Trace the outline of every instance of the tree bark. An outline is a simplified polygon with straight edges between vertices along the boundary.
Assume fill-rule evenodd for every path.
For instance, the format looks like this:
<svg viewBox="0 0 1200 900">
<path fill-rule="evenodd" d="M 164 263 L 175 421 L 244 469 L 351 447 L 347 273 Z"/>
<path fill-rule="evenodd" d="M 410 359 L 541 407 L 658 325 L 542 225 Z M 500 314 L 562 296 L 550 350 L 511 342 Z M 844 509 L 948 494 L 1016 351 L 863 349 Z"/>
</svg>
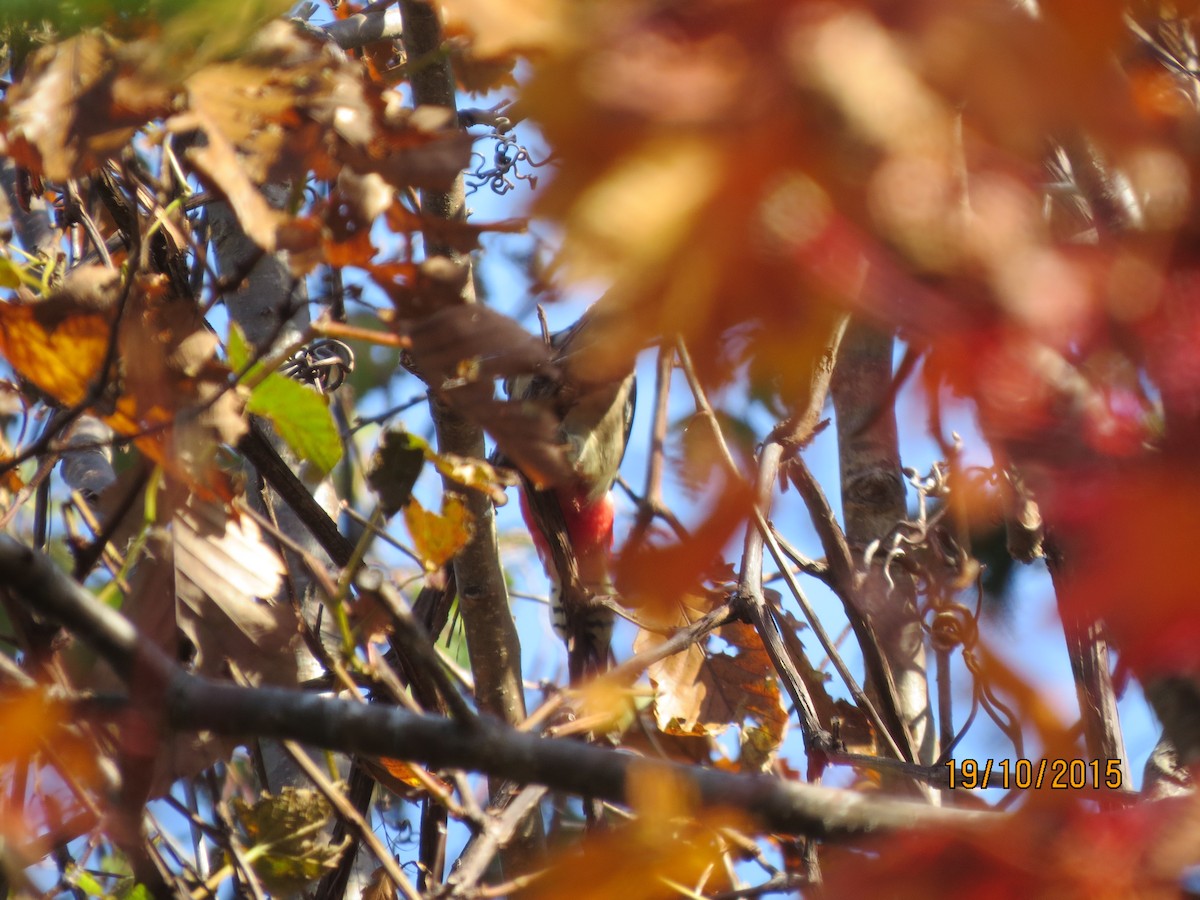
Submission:
<svg viewBox="0 0 1200 900">
<path fill-rule="evenodd" d="M 492 500 L 480 492 L 472 491 L 461 495 L 474 524 L 471 538 L 454 558 L 453 565 L 477 700 L 480 707 L 508 724 L 520 724 L 526 716 L 521 665 L 521 649 L 499 554 Z M 442 34 L 435 7 L 418 0 L 402 0 L 403 42 L 411 76 L 414 104 L 444 107 L 457 113 L 454 74 L 448 58 L 442 54 Z M 482 428 L 461 418 L 431 392 L 431 408 L 440 452 L 481 459 L 487 456 Z M 544 848 L 540 817 L 532 814 L 518 832 L 516 839 L 501 855 L 502 865 L 510 875 L 529 870 Z M 427 216 L 456 222 L 466 218 L 464 179 L 460 172 L 449 191 L 421 191 L 422 212 Z M 476 304 L 470 257 L 425 233 L 425 257 L 442 256 L 466 268 L 468 276 L 457 302 Z M 500 783 L 488 785 L 492 798 L 500 796 Z M 449 479 L 443 481 L 447 492 L 459 490 Z"/>
<path fill-rule="evenodd" d="M 848 325 L 832 380 L 832 395 L 836 413 L 845 533 L 851 546 L 858 575 L 860 604 L 876 633 L 896 690 L 896 699 L 907 734 L 894 736 L 898 745 L 911 747 L 916 762 L 931 766 L 937 753 L 929 696 L 923 629 L 912 579 L 897 566 L 890 567 L 891 586 L 885 574 L 886 542 L 898 523 L 908 518 L 895 413 L 892 402 L 894 340 L 890 331 L 856 318 Z M 868 679 L 867 690 L 876 703 L 887 701 L 874 679 Z M 868 568 L 865 564 L 865 550 L 875 541 L 881 542 Z"/>
</svg>

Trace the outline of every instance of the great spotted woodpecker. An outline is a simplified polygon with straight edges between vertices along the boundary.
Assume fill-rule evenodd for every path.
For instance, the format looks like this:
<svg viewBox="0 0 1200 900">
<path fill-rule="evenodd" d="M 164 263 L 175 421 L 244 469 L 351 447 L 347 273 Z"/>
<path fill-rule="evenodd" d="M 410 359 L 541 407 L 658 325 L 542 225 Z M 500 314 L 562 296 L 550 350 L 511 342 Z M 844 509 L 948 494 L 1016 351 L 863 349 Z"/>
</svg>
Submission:
<svg viewBox="0 0 1200 900">
<path fill-rule="evenodd" d="M 550 582 L 552 625 L 567 646 L 570 677 L 573 683 L 607 669 L 614 614 L 604 602 L 613 592 L 609 563 L 613 540 L 614 504 L 611 490 L 629 439 L 636 398 L 636 379 L 631 369 L 614 373 L 593 344 L 596 336 L 592 317 L 587 313 L 572 326 L 549 337 L 559 378 L 529 377 L 510 379 L 507 385 L 509 398 L 546 404 L 561 422 L 559 433 L 574 477 L 549 489 L 539 490 L 523 477 L 520 508 Z"/>
</svg>

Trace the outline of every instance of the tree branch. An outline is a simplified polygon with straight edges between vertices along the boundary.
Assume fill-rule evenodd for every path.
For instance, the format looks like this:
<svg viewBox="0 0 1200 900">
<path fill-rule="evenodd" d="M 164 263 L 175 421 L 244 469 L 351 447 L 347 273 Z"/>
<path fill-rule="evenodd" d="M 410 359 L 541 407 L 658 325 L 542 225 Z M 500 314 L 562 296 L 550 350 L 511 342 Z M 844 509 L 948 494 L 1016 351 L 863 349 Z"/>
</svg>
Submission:
<svg viewBox="0 0 1200 900">
<path fill-rule="evenodd" d="M 23 605 L 55 619 L 101 654 L 127 683 L 137 679 L 144 689 L 148 679 L 162 688 L 142 694 L 161 698 L 166 727 L 182 731 L 211 731 L 222 735 L 290 740 L 347 753 L 364 753 L 408 760 L 438 768 L 458 768 L 623 804 L 629 802 L 628 783 L 634 769 L 690 785 L 700 805 L 738 808 L 753 814 L 767 831 L 842 840 L 917 827 L 976 827 L 999 821 L 996 814 L 929 807 L 904 801 L 868 798 L 854 792 L 645 759 L 568 740 L 552 740 L 521 732 L 493 719 L 480 719 L 476 728 L 465 728 L 453 720 L 280 688 L 249 688 L 212 681 L 186 673 L 141 636 L 123 616 L 102 604 L 52 564 L 48 557 L 0 534 L 0 576 Z"/>
<path fill-rule="evenodd" d="M 481 709 L 514 726 L 526 718 L 521 665 L 521 649 L 499 554 L 493 504 L 486 495 L 471 490 L 462 499 L 474 525 L 470 540 L 456 555 L 452 562 L 475 685 L 475 697 Z M 400 0 L 404 47 L 408 63 L 414 104 L 443 107 L 457 114 L 454 73 L 447 55 L 441 53 L 443 39 L 437 10 L 425 1 Z M 431 389 L 430 405 L 440 452 L 481 459 L 486 456 L 483 429 L 456 413 Z M 421 191 L 421 211 L 428 217 L 449 221 L 466 220 L 464 180 L 460 172 L 448 191 Z M 540 854 L 543 844 L 540 818 L 532 815 L 502 859 L 518 872 L 530 870 L 534 857 Z M 457 303 L 476 304 L 470 257 L 428 231 L 424 235 L 426 257 L 442 256 L 463 267 L 467 274 Z M 445 489 L 454 490 L 457 486 L 446 478 Z M 499 785 L 491 784 L 493 797 Z"/>
<path fill-rule="evenodd" d="M 845 534 L 861 570 L 864 549 L 874 541 L 884 541 L 907 515 L 894 407 L 887 401 L 893 381 L 892 358 L 894 342 L 890 331 L 857 319 L 849 323 L 831 385 L 837 423 Z M 879 648 L 887 662 L 884 684 L 873 676 L 867 686 L 885 704 L 890 704 L 900 711 L 901 732 L 893 735 L 898 745 L 908 748 L 908 759 L 929 765 L 936 755 L 925 660 L 924 635 L 910 580 L 890 589 L 880 566 L 862 572 L 861 595 L 865 614 L 880 642 Z"/>
<path fill-rule="evenodd" d="M 477 698 L 481 708 L 510 723 L 517 724 L 526 716 L 520 661 L 520 645 L 511 612 L 496 539 L 493 504 L 489 498 L 478 492 L 468 492 L 462 497 L 474 523 L 473 537 L 453 561 Z M 453 72 L 447 59 L 436 57 L 443 38 L 435 9 L 425 2 L 406 0 L 400 4 L 404 23 L 404 45 L 410 64 L 417 59 L 423 63 L 412 72 L 413 99 L 416 104 L 456 109 Z M 451 410 L 446 403 L 430 398 L 440 452 L 481 459 L 486 455 L 482 429 Z M 421 191 L 422 211 L 428 216 L 452 221 L 466 219 L 464 185 L 461 174 L 447 192 Z M 426 233 L 426 256 L 440 255 L 470 269 L 470 258 Z M 467 275 L 459 303 L 476 303 L 472 279 Z M 457 485 L 447 480 L 446 489 L 454 489 Z"/>
</svg>

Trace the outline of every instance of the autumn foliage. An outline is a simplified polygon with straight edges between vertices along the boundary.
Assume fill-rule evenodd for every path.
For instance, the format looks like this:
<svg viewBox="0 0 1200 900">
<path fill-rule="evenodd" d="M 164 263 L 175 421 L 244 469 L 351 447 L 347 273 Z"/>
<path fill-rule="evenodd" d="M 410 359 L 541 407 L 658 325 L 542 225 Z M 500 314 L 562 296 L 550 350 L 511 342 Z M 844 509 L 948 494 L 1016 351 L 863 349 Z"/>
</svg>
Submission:
<svg viewBox="0 0 1200 900">
<path fill-rule="evenodd" d="M 1200 755 L 1200 266 L 1200 8 L 1182 0 L 742 0 L 399 0 L 395 3 L 117 0 L 0 9 L 5 75 L 0 103 L 0 521 L 13 543 L 0 545 L 0 889 L 113 896 L 256 894 L 342 896 L 357 848 L 367 896 L 743 897 L 802 890 L 834 897 L 1173 897 L 1200 856 L 1190 767 Z M 626 465 L 608 605 L 623 617 L 609 674 L 570 685 L 543 613 L 514 599 L 544 590 L 527 542 L 502 512 L 510 488 L 560 486 L 575 475 L 554 404 L 506 397 L 506 379 L 604 384 L 638 367 L 639 412 Z M 579 766 L 622 766 L 620 790 L 564 791 L 571 774 L 497 755 L 465 768 L 423 757 L 365 754 L 309 721 L 226 735 L 171 719 L 176 679 L 323 694 L 470 727 L 476 714 L 583 752 Z M 1113 760 L 1122 788 L 947 790 L 955 758 Z M 1007 622 L 1034 614 L 1013 566 L 1038 572 L 1056 613 L 1036 612 L 1064 643 L 1070 713 L 1027 670 Z M 1139 779 L 1116 711 L 1136 683 L 1156 715 L 1162 738 Z M 594 302 L 586 353 L 558 359 L 542 329 L 561 300 Z M 299 749 L 270 750 L 266 736 L 301 738 L 341 754 L 313 775 Z M 286 790 L 264 779 L 271 751 L 299 768 Z"/>
</svg>

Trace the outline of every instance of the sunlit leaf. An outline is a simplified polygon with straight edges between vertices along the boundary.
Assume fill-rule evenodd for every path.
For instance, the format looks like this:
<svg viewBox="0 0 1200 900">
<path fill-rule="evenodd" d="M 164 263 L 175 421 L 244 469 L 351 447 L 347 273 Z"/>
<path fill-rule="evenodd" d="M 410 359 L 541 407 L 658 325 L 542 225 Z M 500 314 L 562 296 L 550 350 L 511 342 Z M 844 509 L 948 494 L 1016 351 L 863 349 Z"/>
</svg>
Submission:
<svg viewBox="0 0 1200 900">
<path fill-rule="evenodd" d="M 10 289 L 14 289 L 20 286 L 22 282 L 17 265 L 8 259 L 0 257 L 0 287 Z"/>
<path fill-rule="evenodd" d="M 652 685 L 655 689 L 654 712 L 658 727 L 667 734 L 687 735 L 704 734 L 704 728 L 697 728 L 707 688 L 700 677 L 706 658 L 703 640 L 692 644 L 685 650 L 653 664 L 647 670 Z M 655 624 L 685 627 L 702 617 L 712 608 L 712 598 L 705 596 L 684 596 L 679 604 L 677 618 L 673 621 L 664 621 Z M 633 647 L 635 654 L 660 646 L 668 637 L 658 631 L 639 629 Z"/>
<path fill-rule="evenodd" d="M 492 0 L 440 0 L 439 4 L 445 16 L 447 29 L 451 34 L 460 29 L 468 30 L 471 36 L 470 48 L 472 56 L 482 59 L 493 59 L 515 53 L 550 49 L 558 50 L 565 35 L 565 21 L 568 11 L 562 0 L 519 0 L 509 3 L 497 3 Z"/>
<path fill-rule="evenodd" d="M 444 497 L 442 514 L 425 510 L 414 497 L 404 509 L 404 515 L 417 552 L 428 572 L 437 571 L 457 553 L 469 541 L 474 525 L 464 503 L 457 495 L 448 494 Z"/>
<path fill-rule="evenodd" d="M 204 673 L 221 673 L 230 659 L 250 681 L 289 684 L 295 682 L 295 656 L 292 646 L 297 639 L 296 615 L 290 604 L 274 602 L 286 568 L 277 553 L 265 540 L 252 517 L 231 518 L 222 506 L 193 500 L 176 510 L 172 522 L 177 624 L 189 638 L 196 651 L 195 666 Z"/>
<path fill-rule="evenodd" d="M 71 405 L 81 402 L 99 376 L 109 348 L 116 300 L 120 289 L 118 276 L 114 271 L 95 266 L 75 270 L 61 290 L 42 300 L 29 299 L 0 303 L 0 351 L 19 374 L 61 403 Z"/>
<path fill-rule="evenodd" d="M 581 848 L 568 850 L 521 897 L 539 900 L 569 896 L 583 900 L 599 900 L 617 897 L 633 900 L 666 900 L 680 896 L 671 884 L 679 884 L 702 893 L 702 883 L 716 893 L 728 884 L 722 873 L 721 857 L 729 849 L 719 834 L 722 827 L 742 827 L 748 824 L 736 816 L 714 812 L 696 815 L 694 800 L 686 784 L 648 767 L 642 772 L 635 766 L 630 775 L 629 794 L 639 818 L 621 827 L 593 833 L 584 840 Z"/>
</svg>

